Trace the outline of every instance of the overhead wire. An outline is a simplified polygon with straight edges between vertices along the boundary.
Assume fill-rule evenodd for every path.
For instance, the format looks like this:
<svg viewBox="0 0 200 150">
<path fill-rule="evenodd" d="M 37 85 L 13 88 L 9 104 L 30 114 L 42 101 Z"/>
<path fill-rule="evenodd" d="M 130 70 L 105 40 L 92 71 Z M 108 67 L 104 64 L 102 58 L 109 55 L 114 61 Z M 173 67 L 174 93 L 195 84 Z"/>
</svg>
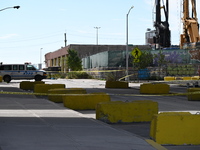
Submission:
<svg viewBox="0 0 200 150">
<path fill-rule="evenodd" d="M 42 36 L 38 36 L 28 37 L 29 38 L 25 37 L 17 40 L 12 40 L 6 41 L 0 40 L 0 43 L 4 43 L 17 42 L 22 42 L 27 41 L 38 40 L 47 38 L 52 37 L 54 37 L 60 35 L 60 33 L 55 34 Z"/>
</svg>

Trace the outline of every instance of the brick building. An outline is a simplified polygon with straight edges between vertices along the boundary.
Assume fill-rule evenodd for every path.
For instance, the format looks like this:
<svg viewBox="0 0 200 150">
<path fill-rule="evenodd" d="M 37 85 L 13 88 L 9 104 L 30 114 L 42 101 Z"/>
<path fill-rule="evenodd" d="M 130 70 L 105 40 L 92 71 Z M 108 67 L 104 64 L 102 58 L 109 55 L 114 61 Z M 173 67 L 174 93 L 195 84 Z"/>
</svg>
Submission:
<svg viewBox="0 0 200 150">
<path fill-rule="evenodd" d="M 48 52 L 50 53 L 45 54 L 45 63 L 47 68 L 50 67 L 61 67 L 61 71 L 67 71 L 66 68 L 67 70 L 66 62 L 66 58 L 68 54 L 68 49 L 72 49 L 78 52 L 78 54 L 81 59 L 98 53 L 106 51 L 125 51 L 126 49 L 126 45 L 83 45 L 75 44 L 71 44 L 66 47 L 62 47 L 62 48 L 53 52 Z M 150 49 L 150 47 L 145 45 L 138 45 L 138 48 L 141 50 L 145 50 Z M 129 47 L 129 51 L 130 51 L 136 46 L 131 45 Z"/>
</svg>

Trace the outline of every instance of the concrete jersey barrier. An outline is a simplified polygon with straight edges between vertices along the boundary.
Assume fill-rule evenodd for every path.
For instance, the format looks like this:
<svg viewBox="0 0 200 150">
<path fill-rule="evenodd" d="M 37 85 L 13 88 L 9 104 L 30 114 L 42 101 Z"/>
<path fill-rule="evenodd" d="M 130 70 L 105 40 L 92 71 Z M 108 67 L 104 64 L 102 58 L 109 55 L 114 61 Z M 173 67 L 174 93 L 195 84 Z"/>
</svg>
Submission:
<svg viewBox="0 0 200 150">
<path fill-rule="evenodd" d="M 96 93 L 94 94 L 71 94 L 63 96 L 63 103 L 65 107 L 75 110 L 93 110 L 95 109 L 97 104 L 101 102 L 110 101 L 110 96 L 108 94 L 104 93 L 99 93 L 101 94 Z"/>
<path fill-rule="evenodd" d="M 21 82 L 20 83 L 20 89 L 25 90 L 33 90 L 35 85 L 38 84 L 45 84 L 45 82 L 41 81 L 33 81 L 35 82 L 27 81 L 23 81 Z"/>
<path fill-rule="evenodd" d="M 155 84 L 149 83 L 143 83 L 145 84 L 141 84 L 140 87 L 140 93 L 143 94 L 168 94 L 170 90 L 170 86 L 167 84 L 159 83 Z"/>
<path fill-rule="evenodd" d="M 192 93 L 190 94 L 187 95 L 188 101 L 200 101 L 200 93 L 200 88 L 188 88 L 187 91 L 188 93 Z M 199 93 L 193 93 L 195 92 L 199 92 Z"/>
<path fill-rule="evenodd" d="M 108 102 L 104 102 L 97 104 L 96 113 L 96 119 L 103 121 L 107 123 L 121 123 L 142 122 L 150 122 L 152 119 L 153 115 L 158 113 L 158 104 L 159 103 L 148 100 L 140 100 L 131 102 L 114 101 Z"/>
<path fill-rule="evenodd" d="M 81 88 L 60 88 L 56 89 L 52 89 L 48 90 L 48 94 L 87 94 L 87 91 L 85 89 Z M 58 103 L 62 103 L 63 101 L 62 95 L 48 95 L 48 99 L 51 101 Z"/>
<path fill-rule="evenodd" d="M 171 113 L 166 113 L 155 115 L 154 116 L 151 123 L 150 135 L 158 144 L 179 145 L 199 145 L 200 143 L 200 115 L 193 115 L 188 112 L 173 112 Z"/>
<path fill-rule="evenodd" d="M 61 88 L 65 88 L 65 84 L 36 84 L 34 87 L 34 93 L 48 93 L 48 90 L 52 89 Z"/>
</svg>

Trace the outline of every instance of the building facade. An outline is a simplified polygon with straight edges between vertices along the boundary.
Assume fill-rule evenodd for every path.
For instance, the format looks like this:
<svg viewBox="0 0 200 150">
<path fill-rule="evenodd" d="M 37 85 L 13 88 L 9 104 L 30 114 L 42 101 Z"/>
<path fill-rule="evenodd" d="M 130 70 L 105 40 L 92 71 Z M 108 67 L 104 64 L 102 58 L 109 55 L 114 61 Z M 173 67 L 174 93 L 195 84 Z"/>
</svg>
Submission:
<svg viewBox="0 0 200 150">
<path fill-rule="evenodd" d="M 53 52 L 48 52 L 50 53 L 45 54 L 45 62 L 46 68 L 51 67 L 61 67 L 61 71 L 62 71 L 66 72 L 68 68 L 66 65 L 66 60 L 68 53 L 68 49 L 72 49 L 78 52 L 78 55 L 80 59 L 86 58 L 92 55 L 98 54 L 99 53 L 109 51 L 107 52 L 114 51 L 126 51 L 126 45 L 86 45 L 73 44 L 69 45 Z M 149 49 L 150 51 L 150 47 L 145 45 L 138 45 L 138 48 L 141 50 L 145 50 Z M 130 51 L 136 46 L 131 45 L 129 45 L 129 51 Z"/>
</svg>

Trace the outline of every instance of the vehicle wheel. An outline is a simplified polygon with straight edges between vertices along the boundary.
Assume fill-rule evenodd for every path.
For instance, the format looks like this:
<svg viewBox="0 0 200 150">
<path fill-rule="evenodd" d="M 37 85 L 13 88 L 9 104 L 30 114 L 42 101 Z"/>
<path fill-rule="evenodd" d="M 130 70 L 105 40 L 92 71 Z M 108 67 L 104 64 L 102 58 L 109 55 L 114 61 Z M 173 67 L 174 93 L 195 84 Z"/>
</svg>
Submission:
<svg viewBox="0 0 200 150">
<path fill-rule="evenodd" d="M 7 75 L 3 77 L 4 82 L 5 82 L 9 83 L 11 81 L 11 77 L 8 75 Z"/>
<path fill-rule="evenodd" d="M 42 76 L 38 75 L 35 76 L 35 81 L 41 81 L 42 80 Z"/>
</svg>

